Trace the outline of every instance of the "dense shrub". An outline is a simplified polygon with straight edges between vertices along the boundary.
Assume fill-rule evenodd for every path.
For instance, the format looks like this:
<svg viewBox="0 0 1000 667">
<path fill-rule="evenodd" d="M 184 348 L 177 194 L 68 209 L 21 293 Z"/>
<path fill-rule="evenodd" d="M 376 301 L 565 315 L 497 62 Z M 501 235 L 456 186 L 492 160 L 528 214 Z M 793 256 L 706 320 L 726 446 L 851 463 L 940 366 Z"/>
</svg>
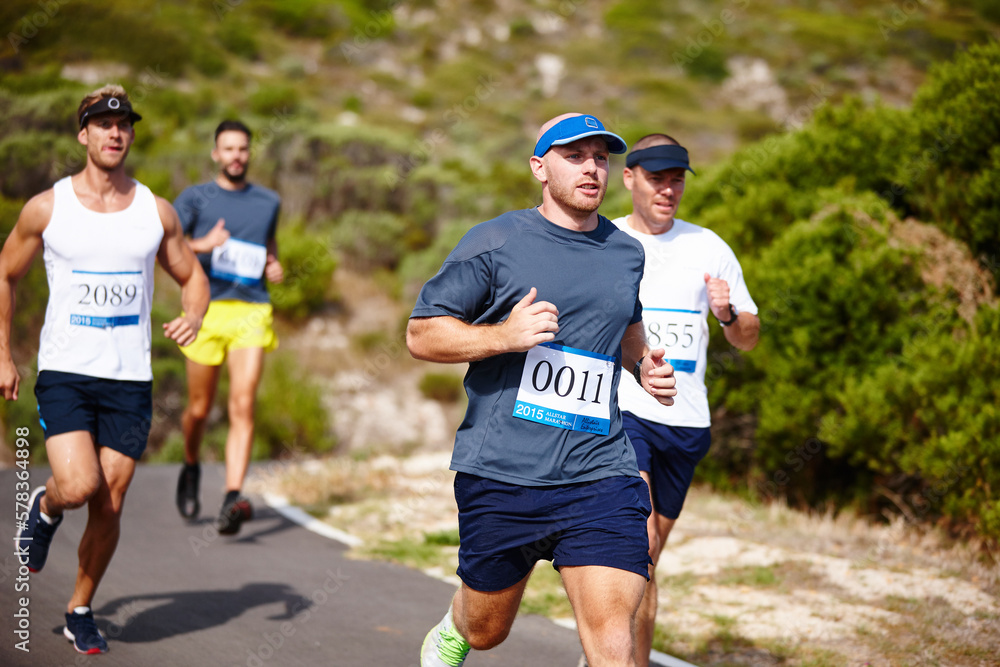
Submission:
<svg viewBox="0 0 1000 667">
<path fill-rule="evenodd" d="M 328 413 L 322 401 L 322 394 L 314 379 L 291 358 L 277 352 L 268 359 L 258 396 L 255 439 L 261 446 L 255 446 L 256 458 L 272 458 L 283 454 L 322 453 L 329 452 L 336 445 L 336 440 L 330 429 Z"/>
<path fill-rule="evenodd" d="M 269 289 L 276 312 L 292 319 L 300 319 L 314 313 L 333 297 L 330 293 L 332 277 L 337 265 L 330 235 L 307 230 L 303 225 L 295 223 L 279 224 L 277 240 L 279 255 L 285 275 L 282 283 L 269 285 Z"/>
<path fill-rule="evenodd" d="M 994 41 L 984 45 L 971 47 L 952 61 L 935 66 L 928 81 L 915 96 L 912 115 L 916 130 L 915 139 L 906 146 L 905 158 L 899 165 L 897 178 L 913 190 L 908 197 L 917 213 L 940 224 L 944 230 L 969 244 L 974 252 L 990 263 L 995 276 L 1000 277 L 1000 199 L 996 185 L 1000 180 L 1000 87 L 1000 42 Z"/>
</svg>

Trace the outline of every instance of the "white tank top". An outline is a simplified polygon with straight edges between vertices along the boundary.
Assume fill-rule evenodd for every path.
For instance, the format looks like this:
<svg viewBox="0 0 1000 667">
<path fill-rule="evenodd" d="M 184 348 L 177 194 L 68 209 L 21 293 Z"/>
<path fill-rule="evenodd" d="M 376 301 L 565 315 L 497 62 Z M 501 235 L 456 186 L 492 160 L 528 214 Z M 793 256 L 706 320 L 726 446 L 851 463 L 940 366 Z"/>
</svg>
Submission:
<svg viewBox="0 0 1000 667">
<path fill-rule="evenodd" d="M 68 372 L 106 379 L 151 381 L 151 312 L 155 258 L 163 237 L 163 229 L 154 196 L 147 187 L 137 182 L 133 202 L 124 210 L 111 213 L 95 212 L 85 207 L 76 196 L 69 176 L 54 184 L 54 204 L 51 220 L 42 235 L 49 292 L 49 299 L 40 339 L 38 369 Z"/>
</svg>

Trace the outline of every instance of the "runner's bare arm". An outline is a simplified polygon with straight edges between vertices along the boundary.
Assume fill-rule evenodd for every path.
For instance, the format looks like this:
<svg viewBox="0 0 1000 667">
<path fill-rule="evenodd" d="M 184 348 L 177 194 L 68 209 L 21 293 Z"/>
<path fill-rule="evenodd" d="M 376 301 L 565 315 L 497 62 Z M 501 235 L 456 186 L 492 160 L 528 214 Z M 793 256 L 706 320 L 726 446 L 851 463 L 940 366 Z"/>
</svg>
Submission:
<svg viewBox="0 0 1000 667">
<path fill-rule="evenodd" d="M 177 214 L 171 204 L 164 199 L 157 197 L 157 206 L 164 231 L 164 235 L 157 256 L 162 267 L 182 288 L 182 306 L 184 314 L 163 325 L 165 335 L 182 346 L 186 346 L 195 340 L 210 299 L 209 282 L 194 253 L 185 240 Z"/>
<path fill-rule="evenodd" d="M 558 329 L 558 310 L 554 304 L 545 301 L 533 302 L 538 292 L 533 288 L 515 305 L 507 319 L 502 324 L 474 325 L 450 316 L 410 319 L 406 331 L 407 345 L 412 356 L 419 359 L 444 363 L 458 363 L 476 361 L 500 354 L 526 351 L 540 343 L 553 340 Z"/>
<path fill-rule="evenodd" d="M 759 319 L 756 315 L 741 311 L 733 324 L 724 327 L 724 334 L 728 342 L 735 347 L 743 351 L 750 351 L 755 347 L 759 339 L 760 323 Z M 704 273 L 704 279 L 711 312 L 721 321 L 727 321 L 731 318 L 730 309 L 730 291 L 728 283 L 723 279 L 711 277 L 710 273 Z"/>
<path fill-rule="evenodd" d="M 737 321 L 731 325 L 724 328 L 724 334 L 728 342 L 735 347 L 743 351 L 750 351 L 755 347 L 759 339 L 760 327 L 760 321 L 758 316 L 748 312 L 740 312 L 737 316 Z"/>
<path fill-rule="evenodd" d="M 277 242 L 275 238 L 270 238 L 267 243 L 267 252 L 265 268 L 265 276 L 271 283 L 281 283 L 284 277 L 283 268 L 278 258 L 278 253 Z"/>
<path fill-rule="evenodd" d="M 197 239 L 192 238 L 188 239 L 188 243 L 192 250 L 197 253 L 203 253 L 210 252 L 216 247 L 220 246 L 230 238 L 230 233 L 225 228 L 225 220 L 221 217 L 210 231 L 204 236 Z"/>
<path fill-rule="evenodd" d="M 15 289 L 18 281 L 25 275 L 33 259 L 43 245 L 42 235 L 51 218 L 55 193 L 50 189 L 32 198 L 23 208 L 15 225 L 0 252 L 0 392 L 5 400 L 17 400 L 20 378 L 12 358 L 11 347 L 11 329 L 16 300 Z"/>
<path fill-rule="evenodd" d="M 672 405 L 677 392 L 673 367 L 664 360 L 665 349 L 659 348 L 651 350 L 648 346 L 642 321 L 629 325 L 622 339 L 622 363 L 623 373 L 631 373 L 637 361 L 642 358 L 641 374 L 641 387 L 663 405 Z"/>
</svg>

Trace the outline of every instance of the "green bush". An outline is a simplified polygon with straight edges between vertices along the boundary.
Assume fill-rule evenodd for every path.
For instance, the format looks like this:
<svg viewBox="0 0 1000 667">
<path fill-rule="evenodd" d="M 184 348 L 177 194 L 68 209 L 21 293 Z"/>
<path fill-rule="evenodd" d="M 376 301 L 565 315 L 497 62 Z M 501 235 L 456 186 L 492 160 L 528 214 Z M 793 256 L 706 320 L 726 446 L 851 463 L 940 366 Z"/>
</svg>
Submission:
<svg viewBox="0 0 1000 667">
<path fill-rule="evenodd" d="M 385 212 L 348 211 L 338 222 L 334 235 L 337 249 L 346 265 L 356 269 L 368 271 L 378 268 L 394 268 L 408 251 L 407 237 L 410 230 L 404 218 Z"/>
<path fill-rule="evenodd" d="M 254 32 L 254 27 L 247 22 L 238 20 L 234 16 L 219 24 L 216 34 L 220 44 L 230 52 L 245 59 L 250 60 L 256 59 L 260 51 Z"/>
<path fill-rule="evenodd" d="M 460 542 L 458 529 L 453 529 L 429 533 L 424 533 L 424 544 L 434 546 L 459 546 Z"/>
<path fill-rule="evenodd" d="M 276 284 L 269 283 L 268 289 L 276 312 L 291 319 L 301 319 L 317 311 L 336 296 L 330 293 L 332 277 L 337 265 L 330 236 L 307 229 L 300 223 L 278 225 L 277 240 L 279 255 L 285 274 L 283 282 Z"/>
<path fill-rule="evenodd" d="M 258 396 L 256 418 L 255 449 L 258 458 L 273 458 L 283 454 L 325 453 L 331 451 L 337 443 L 330 429 L 327 411 L 323 404 L 321 390 L 309 373 L 299 367 L 292 357 L 279 352 L 271 356 L 267 361 Z"/>
<path fill-rule="evenodd" d="M 1000 172 L 1000 87 L 1000 42 L 994 41 L 984 45 L 972 46 L 952 61 L 934 67 L 928 80 L 915 95 L 912 113 L 916 134 L 899 166 L 897 179 L 913 189 L 908 199 L 918 214 L 936 221 L 947 232 L 966 242 L 976 254 L 990 262 L 995 276 L 1000 278 L 1000 199 L 996 186 Z"/>
<path fill-rule="evenodd" d="M 249 96 L 249 102 L 253 112 L 262 116 L 269 116 L 277 113 L 288 114 L 296 111 L 299 104 L 299 92 L 294 86 L 277 84 L 264 86 Z"/>
<path fill-rule="evenodd" d="M 984 308 L 972 326 L 955 322 L 945 314 L 925 322 L 927 328 L 911 335 L 897 357 L 890 358 L 867 374 L 857 374 L 840 400 L 842 413 L 825 421 L 819 432 L 820 439 L 831 443 L 831 453 L 878 474 L 882 484 L 905 500 L 912 516 L 930 520 L 942 515 L 965 526 L 977 525 L 981 534 L 1000 539 L 1000 385 L 994 380 L 1000 372 L 1000 348 L 996 344 L 1000 331 L 1000 309 Z"/>
<path fill-rule="evenodd" d="M 452 373 L 440 373 L 428 372 L 421 378 L 418 387 L 423 396 L 429 399 L 445 403 L 456 403 L 464 394 L 464 388 L 462 378 Z"/>
</svg>

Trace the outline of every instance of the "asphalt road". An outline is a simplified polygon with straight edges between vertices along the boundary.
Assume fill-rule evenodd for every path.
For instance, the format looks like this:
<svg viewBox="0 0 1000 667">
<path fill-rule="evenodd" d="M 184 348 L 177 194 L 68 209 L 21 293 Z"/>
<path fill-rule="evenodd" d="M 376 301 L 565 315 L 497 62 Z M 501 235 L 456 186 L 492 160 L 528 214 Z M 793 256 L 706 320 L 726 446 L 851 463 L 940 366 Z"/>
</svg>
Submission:
<svg viewBox="0 0 1000 667">
<path fill-rule="evenodd" d="M 110 653 L 99 656 L 79 656 L 62 634 L 64 608 L 71 594 L 77 565 L 76 549 L 86 521 L 86 509 L 68 512 L 54 539 L 45 569 L 21 583 L 12 546 L 0 554 L 0 663 L 6 667 L 118 666 L 245 667 L 314 665 L 356 667 L 416 667 L 423 636 L 444 613 L 455 588 L 419 572 L 392 564 L 347 559 L 344 545 L 301 528 L 257 500 L 255 518 L 235 537 L 217 536 L 212 521 L 222 500 L 222 466 L 205 466 L 202 474 L 202 521 L 191 525 L 181 520 L 172 501 L 179 467 L 143 465 L 138 469 L 126 500 L 121 539 L 115 556 L 98 591 L 93 607 L 99 628 L 108 639 Z M 576 633 L 536 616 L 520 616 L 505 644 L 488 652 L 473 652 L 466 661 L 467 667 L 537 665 L 574 667 L 581 652 Z M 7 508 L 6 533 L 14 537 L 15 470 L 0 470 L 0 499 Z M 30 653 L 16 649 L 21 598 L 27 598 Z M 48 469 L 31 468 L 31 487 L 44 483 Z"/>
</svg>

